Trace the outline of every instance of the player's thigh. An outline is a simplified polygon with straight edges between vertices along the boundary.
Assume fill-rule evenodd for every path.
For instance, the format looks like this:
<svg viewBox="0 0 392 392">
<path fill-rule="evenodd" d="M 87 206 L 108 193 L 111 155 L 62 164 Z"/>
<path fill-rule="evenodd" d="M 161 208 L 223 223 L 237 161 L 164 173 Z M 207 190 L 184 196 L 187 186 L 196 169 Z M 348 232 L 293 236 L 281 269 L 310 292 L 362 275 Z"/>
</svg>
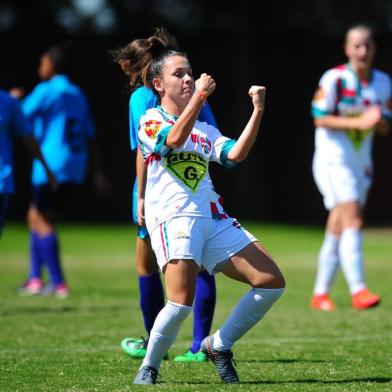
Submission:
<svg viewBox="0 0 392 392">
<path fill-rule="evenodd" d="M 138 274 L 143 276 L 148 275 L 159 272 L 159 268 L 157 263 L 156 258 L 151 246 L 150 237 L 148 236 L 141 238 L 138 236 L 136 240 L 136 253 L 135 257 L 136 261 L 136 267 Z"/>
<path fill-rule="evenodd" d="M 166 294 L 168 300 L 175 303 L 185 305 L 192 306 L 195 294 L 196 278 L 201 268 L 192 260 L 186 259 L 188 260 L 172 260 L 166 264 L 163 270 L 164 271 Z"/>
<path fill-rule="evenodd" d="M 202 256 L 202 264 L 207 271 L 211 274 L 213 274 L 221 271 L 223 267 L 230 259 L 233 256 L 239 252 L 251 243 L 257 241 L 257 238 L 242 227 L 236 219 L 230 217 L 218 220 L 211 220 L 211 228 L 208 235 L 208 238 L 204 245 Z"/>
<path fill-rule="evenodd" d="M 163 271 L 166 264 L 173 260 L 194 260 L 199 267 L 201 267 L 202 255 L 203 250 L 211 225 L 211 219 L 197 217 L 179 216 L 162 223 L 152 230 L 151 235 L 151 242 L 159 267 Z"/>
<path fill-rule="evenodd" d="M 363 225 L 363 216 L 361 207 L 359 201 L 350 201 L 352 202 L 341 203 L 334 208 L 335 211 L 339 217 L 339 221 L 341 225 L 341 229 L 350 228 L 355 228 L 360 229 Z"/>
<path fill-rule="evenodd" d="M 281 288 L 285 286 L 284 278 L 279 268 L 270 256 L 258 241 L 250 244 L 233 256 L 230 259 L 223 267 L 222 272 L 226 275 L 236 280 L 249 284 L 253 287 L 262 288 Z"/>
<path fill-rule="evenodd" d="M 346 165 L 329 163 L 315 158 L 313 165 L 313 174 L 315 182 L 320 193 L 322 193 L 324 205 L 327 210 L 331 210 L 339 204 L 355 201 L 359 201 L 361 197 L 362 191 L 361 179 L 358 171 Z"/>
</svg>

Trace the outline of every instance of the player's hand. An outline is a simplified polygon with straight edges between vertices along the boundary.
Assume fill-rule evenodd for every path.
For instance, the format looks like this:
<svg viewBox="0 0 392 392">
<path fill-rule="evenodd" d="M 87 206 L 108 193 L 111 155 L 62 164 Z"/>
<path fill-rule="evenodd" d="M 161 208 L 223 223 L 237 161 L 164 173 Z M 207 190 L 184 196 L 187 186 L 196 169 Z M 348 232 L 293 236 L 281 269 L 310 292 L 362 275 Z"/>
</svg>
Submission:
<svg viewBox="0 0 392 392">
<path fill-rule="evenodd" d="M 383 119 L 381 119 L 375 126 L 375 132 L 376 132 L 381 135 L 384 136 L 388 135 L 390 131 L 390 126 L 389 122 Z"/>
<path fill-rule="evenodd" d="M 95 188 L 98 193 L 104 196 L 110 193 L 111 189 L 110 183 L 109 182 L 103 174 L 99 172 L 95 172 L 93 175 L 92 179 L 94 188 Z"/>
<path fill-rule="evenodd" d="M 19 87 L 14 87 L 9 90 L 9 94 L 13 97 L 17 99 L 21 99 L 25 94 L 25 90 L 23 88 Z"/>
<path fill-rule="evenodd" d="M 380 106 L 376 105 L 375 105 L 368 108 L 358 117 L 357 118 L 358 124 L 357 128 L 362 131 L 366 131 L 376 126 L 376 124 L 380 122 L 382 118 L 382 114 Z"/>
<path fill-rule="evenodd" d="M 55 177 L 50 170 L 49 172 L 48 170 L 47 175 L 48 181 L 50 189 L 54 192 L 57 192 L 59 188 L 59 185 Z"/>
<path fill-rule="evenodd" d="M 209 75 L 205 73 L 202 73 L 200 77 L 200 78 L 195 81 L 195 92 L 199 92 L 208 96 L 212 94 L 216 87 L 216 84 L 213 78 Z"/>
<path fill-rule="evenodd" d="M 137 217 L 138 225 L 141 226 L 145 226 L 145 222 L 144 207 L 144 198 L 139 198 L 137 202 Z"/>
<path fill-rule="evenodd" d="M 265 105 L 265 101 L 266 89 L 264 86 L 258 86 L 254 85 L 252 86 L 251 86 L 248 92 L 248 93 L 252 99 L 252 102 L 255 109 L 264 110 Z"/>
</svg>

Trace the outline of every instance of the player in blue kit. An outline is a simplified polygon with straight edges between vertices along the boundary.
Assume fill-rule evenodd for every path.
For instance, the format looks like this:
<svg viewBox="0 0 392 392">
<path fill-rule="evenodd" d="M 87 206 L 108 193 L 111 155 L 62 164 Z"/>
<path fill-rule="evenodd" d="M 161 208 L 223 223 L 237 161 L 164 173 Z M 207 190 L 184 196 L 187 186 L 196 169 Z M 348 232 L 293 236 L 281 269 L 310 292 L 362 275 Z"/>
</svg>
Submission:
<svg viewBox="0 0 392 392">
<path fill-rule="evenodd" d="M 77 188 L 85 182 L 89 153 L 91 153 L 93 160 L 94 180 L 102 183 L 103 178 L 98 169 L 97 150 L 95 143 L 95 132 L 87 98 L 80 88 L 71 82 L 65 73 L 68 66 L 68 53 L 66 47 L 58 45 L 50 48 L 42 55 L 38 71 L 40 77 L 43 81 L 36 86 L 31 93 L 24 98 L 21 103 L 22 109 L 34 128 L 34 136 L 39 143 L 43 154 L 59 185 L 59 191 L 53 192 L 48 186 L 48 179 L 41 163 L 35 160 L 33 164 L 32 173 L 33 195 L 27 218 L 30 231 L 30 273 L 26 283 L 17 290 L 21 295 L 32 295 L 37 294 L 48 295 L 53 294 L 60 298 L 68 297 L 69 292 L 61 265 L 58 239 L 55 226 L 57 211 Z M 41 278 L 41 269 L 44 264 L 47 268 L 51 283 L 44 287 Z"/>
<path fill-rule="evenodd" d="M 14 193 L 15 189 L 13 174 L 13 147 L 15 139 L 20 138 L 27 144 L 36 158 L 40 161 L 45 172 L 49 179 L 51 185 L 54 189 L 57 185 L 53 175 L 50 171 L 42 155 L 38 145 L 32 135 L 32 130 L 27 120 L 23 114 L 17 101 L 7 92 L 0 89 L 0 235 L 1 235 L 5 220 L 6 211 L 10 196 Z"/>
<path fill-rule="evenodd" d="M 138 223 L 138 234 L 136 246 L 136 266 L 139 277 L 140 301 L 146 331 L 149 335 L 157 315 L 164 306 L 164 293 L 157 263 L 151 247 L 149 235 L 144 223 L 144 194 L 146 174 L 146 167 L 138 147 L 139 143 L 137 135 L 140 117 L 149 109 L 158 106 L 158 99 L 151 89 L 141 86 L 141 76 L 144 65 L 149 60 L 146 56 L 146 45 L 148 46 L 149 39 L 136 39 L 123 48 L 113 52 L 115 61 L 120 64 L 123 70 L 130 78 L 130 84 L 133 91 L 129 103 L 130 137 L 132 151 L 137 152 L 137 172 L 133 192 L 133 216 L 135 223 Z M 202 339 L 208 335 L 211 327 L 216 299 L 216 293 L 215 278 L 206 271 L 198 273 L 196 288 L 194 311 L 193 342 L 189 350 L 183 355 L 177 356 L 174 360 L 180 362 L 206 361 L 206 355 L 199 351 Z M 140 339 L 124 338 L 121 345 L 125 352 L 132 357 L 139 358 L 144 358 L 148 340 Z M 156 29 L 153 36 L 157 37 L 168 47 L 177 48 L 176 39 L 162 29 Z M 216 122 L 209 105 L 206 103 L 200 113 L 199 120 L 215 126 Z"/>
</svg>

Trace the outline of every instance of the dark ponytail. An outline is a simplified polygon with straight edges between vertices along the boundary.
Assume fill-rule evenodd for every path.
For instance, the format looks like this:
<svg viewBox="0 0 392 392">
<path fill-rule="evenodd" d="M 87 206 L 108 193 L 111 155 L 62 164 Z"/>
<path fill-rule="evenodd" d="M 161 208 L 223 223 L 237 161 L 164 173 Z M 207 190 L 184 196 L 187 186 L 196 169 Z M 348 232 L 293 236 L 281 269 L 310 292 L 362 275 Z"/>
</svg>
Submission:
<svg viewBox="0 0 392 392">
<path fill-rule="evenodd" d="M 132 90 L 143 84 L 152 87 L 150 83 L 145 83 L 144 80 L 147 80 L 150 66 L 153 58 L 160 58 L 165 52 L 178 49 L 178 44 L 176 39 L 162 27 L 158 28 L 155 28 L 153 34 L 148 38 L 141 38 L 133 40 L 127 45 L 121 48 L 110 51 L 110 54 L 114 62 L 119 65 L 124 73 L 129 79 L 129 84 Z"/>
</svg>

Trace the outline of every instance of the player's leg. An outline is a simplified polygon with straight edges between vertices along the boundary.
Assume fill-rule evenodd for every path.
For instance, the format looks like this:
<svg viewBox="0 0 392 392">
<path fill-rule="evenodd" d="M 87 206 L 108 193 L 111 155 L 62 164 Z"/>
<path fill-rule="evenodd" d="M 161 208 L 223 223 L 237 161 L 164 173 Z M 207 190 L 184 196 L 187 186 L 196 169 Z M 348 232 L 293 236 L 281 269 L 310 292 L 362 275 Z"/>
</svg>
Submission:
<svg viewBox="0 0 392 392">
<path fill-rule="evenodd" d="M 185 354 L 175 357 L 175 362 L 199 362 L 206 361 L 207 359 L 206 355 L 200 351 L 201 342 L 205 337 L 209 335 L 212 323 L 216 301 L 216 284 L 214 275 L 210 275 L 207 271 L 203 270 L 199 272 L 196 281 L 196 288 L 193 311 L 193 340 L 192 345 L 188 351 Z"/>
<path fill-rule="evenodd" d="M 363 231 L 362 233 L 363 221 L 362 210 L 359 201 L 344 203 L 340 205 L 340 214 L 342 225 L 342 230 L 339 247 L 339 253 L 343 272 L 349 287 L 350 293 L 352 297 L 352 306 L 357 309 L 366 309 L 375 306 L 380 302 L 381 298 L 368 290 L 365 282 L 364 269 L 363 246 Z"/>
<path fill-rule="evenodd" d="M 229 227 L 221 232 L 222 238 L 217 237 L 217 243 L 226 242 L 227 249 L 231 248 L 234 252 L 229 250 L 229 254 L 233 254 L 228 261 L 221 263 L 219 269 L 227 276 L 238 281 L 248 284 L 252 287 L 241 299 L 221 327 L 212 335 L 204 339 L 201 346 L 201 350 L 206 353 L 209 358 L 214 364 L 222 381 L 229 383 L 238 381 L 238 376 L 232 364 L 232 356 L 231 349 L 234 343 L 240 338 L 259 321 L 260 321 L 278 298 L 282 295 L 285 285 L 283 276 L 276 264 L 257 240 L 238 225 L 234 227 L 228 219 Z M 207 258 L 206 267 L 211 256 L 218 257 L 214 250 Z"/>
<path fill-rule="evenodd" d="M 211 228 L 211 220 L 201 218 L 179 217 L 159 225 L 151 234 L 151 241 L 160 269 L 164 272 L 167 302 L 157 317 L 150 334 L 146 355 L 134 381 L 137 384 L 155 383 L 161 360 L 175 339 L 181 325 L 191 311 L 194 299 L 197 276 L 200 270 L 203 246 L 205 239 Z"/>
<path fill-rule="evenodd" d="M 138 236 L 136 242 L 136 250 L 135 254 L 136 264 L 136 268 L 139 278 L 140 307 L 142 312 L 145 328 L 147 335 L 147 339 L 141 338 L 124 338 L 120 345 L 127 354 L 134 358 L 144 358 L 146 351 L 149 336 L 155 320 L 160 311 L 164 306 L 164 291 L 160 276 L 159 269 L 155 256 L 152 249 L 149 235 L 145 227 L 138 227 Z"/>
<path fill-rule="evenodd" d="M 70 191 L 68 184 L 62 184 L 56 192 L 52 191 L 47 185 L 36 187 L 34 194 L 34 198 L 28 214 L 30 232 L 35 235 L 34 244 L 31 248 L 31 259 L 33 259 L 33 255 L 36 249 L 41 265 L 43 262 L 47 269 L 49 277 L 49 282 L 47 286 L 42 289 L 41 294 L 46 295 L 54 295 L 60 298 L 66 298 L 69 294 L 69 290 L 66 283 L 61 263 L 59 242 L 57 232 L 55 227 L 57 210 L 62 200 L 67 199 Z"/>
<path fill-rule="evenodd" d="M 156 382 L 156 377 L 160 368 L 161 361 L 174 341 L 183 322 L 191 312 L 195 289 L 196 276 L 199 270 L 199 266 L 195 264 L 193 260 L 173 260 L 166 265 L 164 271 L 166 292 L 168 301 L 157 317 L 152 328 L 148 342 L 147 351 L 140 368 L 134 380 L 134 384 L 150 384 Z M 153 377 L 150 376 L 153 371 Z"/>
<path fill-rule="evenodd" d="M 327 311 L 335 310 L 335 305 L 329 295 L 330 290 L 339 266 L 339 256 L 338 252 L 339 246 L 339 241 L 341 229 L 341 223 L 339 217 L 339 212 L 336 208 L 332 208 L 329 213 L 323 243 L 320 250 L 318 261 L 318 265 L 315 284 L 313 292 L 313 296 L 310 304 L 312 308 Z"/>
<path fill-rule="evenodd" d="M 9 199 L 9 194 L 1 193 L 0 194 L 0 240 L 1 238 L 1 237 L 5 221 L 7 208 L 8 207 Z"/>
</svg>

